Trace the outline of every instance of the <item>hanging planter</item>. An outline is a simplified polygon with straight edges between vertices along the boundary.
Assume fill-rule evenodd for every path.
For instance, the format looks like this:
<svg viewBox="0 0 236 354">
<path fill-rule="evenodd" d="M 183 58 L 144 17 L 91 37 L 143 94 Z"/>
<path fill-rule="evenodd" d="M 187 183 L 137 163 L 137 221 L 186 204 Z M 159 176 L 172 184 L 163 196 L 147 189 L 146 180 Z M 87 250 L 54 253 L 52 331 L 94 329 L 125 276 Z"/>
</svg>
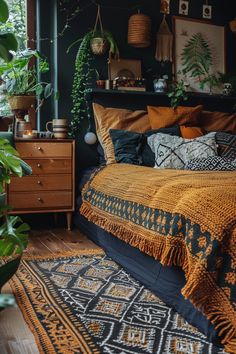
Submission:
<svg viewBox="0 0 236 354">
<path fill-rule="evenodd" d="M 100 5 L 98 5 L 96 21 L 95 20 L 95 25 L 93 31 L 93 37 L 90 42 L 90 44 L 91 50 L 94 55 L 100 55 L 104 54 L 107 50 L 108 49 L 108 45 L 107 41 L 105 37 L 103 28 L 102 23 L 100 11 Z M 100 30 L 96 28 L 98 28 L 98 22 L 99 24 Z"/>
<path fill-rule="evenodd" d="M 134 47 L 140 48 L 144 48 L 150 46 L 151 42 L 151 20 L 149 16 L 142 14 L 138 13 L 133 15 L 129 18 L 128 25 L 128 44 Z"/>
</svg>

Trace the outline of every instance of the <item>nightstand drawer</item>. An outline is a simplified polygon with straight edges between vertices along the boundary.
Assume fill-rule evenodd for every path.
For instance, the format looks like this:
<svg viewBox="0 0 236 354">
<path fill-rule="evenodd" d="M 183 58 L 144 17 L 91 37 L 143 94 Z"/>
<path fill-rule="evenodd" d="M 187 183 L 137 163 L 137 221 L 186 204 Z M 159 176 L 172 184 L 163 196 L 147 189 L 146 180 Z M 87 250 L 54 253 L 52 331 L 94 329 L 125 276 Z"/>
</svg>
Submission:
<svg viewBox="0 0 236 354">
<path fill-rule="evenodd" d="M 29 157 L 54 157 L 52 158 L 59 157 L 71 157 L 72 155 L 72 144 L 69 142 L 64 142 L 60 143 L 56 142 L 50 142 L 37 141 L 33 142 L 17 142 L 16 144 L 16 148 L 20 155 L 22 159 Z"/>
<path fill-rule="evenodd" d="M 26 162 L 31 166 L 32 170 L 32 175 L 47 174 L 52 174 L 71 173 L 72 171 L 72 160 L 70 159 L 56 159 L 52 158 L 44 159 L 27 159 L 26 157 L 25 162 Z"/>
<path fill-rule="evenodd" d="M 24 192 L 33 191 L 40 191 L 67 190 L 71 190 L 72 188 L 71 174 L 64 175 L 60 175 L 50 176 L 46 176 L 40 175 L 36 177 L 32 176 L 29 176 L 21 178 L 14 177 L 11 179 L 11 183 L 9 187 L 9 189 L 10 193 L 18 191 L 26 191 Z"/>
<path fill-rule="evenodd" d="M 24 210 L 31 210 L 31 211 L 35 210 L 54 209 L 54 210 L 61 209 L 72 208 L 72 193 L 68 191 L 40 192 L 12 192 L 10 193 L 8 202 L 10 206 L 19 211 Z"/>
</svg>

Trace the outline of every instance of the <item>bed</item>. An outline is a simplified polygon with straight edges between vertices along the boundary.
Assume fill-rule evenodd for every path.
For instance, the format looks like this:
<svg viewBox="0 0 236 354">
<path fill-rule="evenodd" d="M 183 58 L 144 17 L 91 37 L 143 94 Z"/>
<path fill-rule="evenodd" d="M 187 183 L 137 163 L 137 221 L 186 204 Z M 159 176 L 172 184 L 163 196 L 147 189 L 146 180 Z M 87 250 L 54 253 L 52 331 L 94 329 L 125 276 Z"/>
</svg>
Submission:
<svg viewBox="0 0 236 354">
<path fill-rule="evenodd" d="M 141 165 L 139 157 L 147 150 L 139 148 L 146 130 L 150 129 L 145 112 L 132 113 L 128 120 L 133 125 L 132 134 L 120 134 L 122 122 L 127 121 L 123 114 L 121 119 L 112 112 L 100 106 L 101 110 L 98 114 L 95 106 L 95 115 L 100 115 L 107 124 L 101 134 L 113 128 L 115 138 L 126 135 L 129 148 L 128 154 L 122 150 L 124 141 L 116 145 L 112 139 L 108 139 L 104 145 L 104 135 L 101 139 L 106 152 L 107 165 L 86 170 L 80 182 L 77 204 L 78 212 L 76 222 L 78 227 L 134 276 L 154 292 L 164 301 L 176 309 L 182 316 L 206 335 L 210 341 L 217 343 L 221 342 L 229 353 L 236 353 L 236 293 L 235 289 L 236 233 L 236 179 L 234 171 L 200 171 L 166 168 L 156 168 Z M 153 153 L 161 147 L 150 140 L 152 135 L 147 134 L 146 139 L 153 147 Z M 187 128 L 186 121 L 190 115 L 181 113 L 181 117 L 184 121 L 183 125 Z M 193 121 L 199 112 L 197 107 L 190 116 Z M 227 134 L 234 130 L 227 119 Z M 97 133 L 101 135 L 99 119 L 96 119 Z M 170 141 L 179 141 L 174 132 Z M 232 153 L 227 146 L 224 151 L 228 155 Z M 198 138 L 201 144 L 205 144 L 204 137 Z M 160 127 L 150 127 L 157 130 L 160 138 Z M 190 129 L 192 134 L 196 134 L 196 130 Z M 116 123 L 115 130 L 113 124 L 114 120 Z M 189 128 L 183 134 L 189 133 Z M 231 160 L 236 159 L 233 154 Z M 196 167 L 196 160 L 192 167 Z M 134 150 L 132 143 L 136 144 Z M 136 156 L 138 150 L 140 156 Z M 218 130 L 223 131 L 221 126 Z M 223 137 L 219 135 L 219 140 Z M 139 145 L 137 150 L 137 140 Z M 209 149 L 214 149 L 209 145 Z M 119 163 L 115 163 L 120 158 Z"/>
</svg>

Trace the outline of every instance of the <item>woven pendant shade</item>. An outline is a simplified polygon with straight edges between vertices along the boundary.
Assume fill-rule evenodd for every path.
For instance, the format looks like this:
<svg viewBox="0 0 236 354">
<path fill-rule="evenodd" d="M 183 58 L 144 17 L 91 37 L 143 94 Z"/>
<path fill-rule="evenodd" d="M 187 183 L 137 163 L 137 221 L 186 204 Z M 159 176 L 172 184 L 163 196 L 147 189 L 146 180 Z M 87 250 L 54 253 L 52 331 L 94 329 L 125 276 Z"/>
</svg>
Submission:
<svg viewBox="0 0 236 354">
<path fill-rule="evenodd" d="M 158 61 L 168 61 L 172 62 L 173 58 L 173 35 L 169 28 L 164 15 L 163 19 L 160 26 L 159 30 L 157 34 L 156 44 L 156 48 L 155 59 Z"/>
<path fill-rule="evenodd" d="M 133 15 L 129 18 L 128 25 L 128 44 L 134 47 L 140 48 L 144 48 L 149 46 L 151 43 L 151 20 L 149 16 L 142 14 L 137 14 Z"/>
</svg>

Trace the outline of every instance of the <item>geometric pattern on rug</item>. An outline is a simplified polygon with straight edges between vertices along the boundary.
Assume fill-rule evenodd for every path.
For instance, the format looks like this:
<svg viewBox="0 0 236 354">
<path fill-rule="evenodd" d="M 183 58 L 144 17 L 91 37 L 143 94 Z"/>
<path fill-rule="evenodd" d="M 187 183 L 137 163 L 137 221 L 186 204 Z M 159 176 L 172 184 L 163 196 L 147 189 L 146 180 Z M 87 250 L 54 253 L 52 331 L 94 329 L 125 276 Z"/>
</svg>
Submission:
<svg viewBox="0 0 236 354">
<path fill-rule="evenodd" d="M 224 350 L 208 342 L 205 336 L 192 326 L 187 323 L 184 319 L 131 276 L 120 266 L 102 252 L 98 250 L 77 251 L 78 256 L 63 257 L 51 259 L 23 260 L 16 275 L 12 280 L 14 294 L 26 320 L 34 335 L 41 353 L 83 353 L 132 354 L 186 354 L 224 354 Z"/>
</svg>

